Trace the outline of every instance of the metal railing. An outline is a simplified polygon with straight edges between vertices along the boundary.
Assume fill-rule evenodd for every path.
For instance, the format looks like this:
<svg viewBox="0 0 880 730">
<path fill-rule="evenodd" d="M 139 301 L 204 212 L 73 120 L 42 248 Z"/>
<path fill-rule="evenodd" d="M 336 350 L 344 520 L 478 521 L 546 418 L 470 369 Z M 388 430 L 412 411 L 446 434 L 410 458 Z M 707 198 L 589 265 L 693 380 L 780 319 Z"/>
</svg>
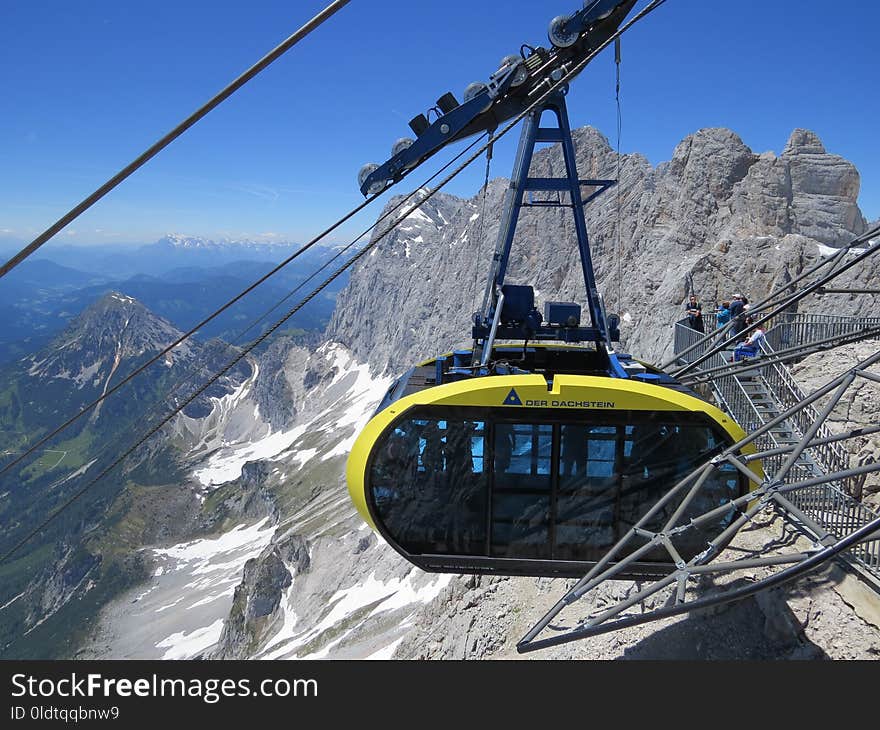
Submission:
<svg viewBox="0 0 880 730">
<path fill-rule="evenodd" d="M 789 500 L 827 530 L 838 537 L 842 537 L 877 518 L 878 514 L 853 497 L 865 476 L 825 483 L 795 491 L 788 495 Z M 804 400 L 807 396 L 784 365 L 775 362 L 762 370 L 762 376 L 770 389 L 774 398 L 782 409 L 787 409 Z M 841 442 L 834 442 L 810 447 L 805 453 L 810 461 L 827 474 L 842 472 L 850 467 L 849 454 Z M 880 578 L 880 539 L 858 545 L 850 550 L 851 557 L 874 576 Z M 819 413 L 812 405 L 808 405 L 796 412 L 792 422 L 801 435 L 820 418 Z M 816 435 L 817 439 L 821 439 L 833 436 L 833 432 L 823 422 Z M 773 355 L 773 348 L 768 344 L 762 342 L 762 351 L 767 355 Z M 834 327 L 842 327 L 845 323 L 830 323 Z"/>
<path fill-rule="evenodd" d="M 711 387 L 716 401 L 720 408 L 732 416 L 746 432 L 752 432 L 765 424 L 765 420 L 746 390 L 739 378 L 733 375 L 725 375 L 711 379 Z M 680 353 L 695 345 L 704 335 L 690 328 L 685 321 L 675 324 L 675 354 Z M 685 363 L 693 362 L 710 349 L 710 343 L 702 343 L 680 359 Z M 771 433 L 766 433 L 755 445 L 762 450 L 774 449 L 780 445 Z M 726 364 L 724 356 L 717 352 L 699 366 L 706 369 L 722 367 Z M 781 457 L 771 457 L 777 460 Z"/>
<path fill-rule="evenodd" d="M 760 371 L 762 379 L 781 411 L 789 409 L 806 399 L 807 395 L 794 379 L 787 367 L 778 362 L 769 364 Z M 849 467 L 849 458 L 846 450 L 840 442 L 833 442 L 812 447 L 808 450 L 826 473 L 833 473 L 845 470 Z M 798 411 L 791 420 L 799 435 L 803 435 L 819 418 L 819 413 L 812 405 L 808 405 Z M 820 440 L 833 436 L 833 432 L 823 422 L 816 436 Z M 774 350 L 766 341 L 761 343 L 762 353 L 767 356 L 774 355 Z"/>
<path fill-rule="evenodd" d="M 862 317 L 815 314 L 798 314 L 785 312 L 777 316 L 766 330 L 767 343 L 774 349 L 781 349 L 787 347 L 811 343 L 855 333 L 870 327 L 880 326 L 880 317 Z"/>
<path fill-rule="evenodd" d="M 840 337 L 856 333 L 872 327 L 880 327 L 880 317 L 861 317 L 845 315 L 805 314 L 784 312 L 777 315 L 764 325 L 768 344 L 775 350 L 822 341 L 835 337 Z M 709 333 L 717 328 L 716 312 L 705 312 L 703 316 L 704 330 Z M 678 323 L 687 329 L 687 319 Z M 756 315 L 756 311 L 747 314 Z M 676 353 L 682 351 L 676 348 Z"/>
<path fill-rule="evenodd" d="M 799 489 L 787 495 L 788 499 L 825 529 L 837 537 L 848 535 L 877 518 L 878 514 L 832 484 L 825 483 Z M 850 557 L 876 581 L 880 581 L 880 538 L 856 545 L 849 550 Z"/>
<path fill-rule="evenodd" d="M 790 492 L 788 498 L 795 506 L 835 536 L 842 537 L 877 518 L 878 514 L 853 497 L 860 477 L 853 477 L 845 482 L 823 483 Z M 880 325 L 880 318 L 862 318 L 831 315 L 799 315 L 783 315 L 784 321 L 772 322 L 762 349 L 765 356 L 773 355 L 774 346 L 791 347 L 859 331 L 873 325 Z M 749 433 L 767 422 L 737 376 L 730 374 L 716 377 L 710 381 L 713 393 L 720 407 L 728 413 Z M 750 376 L 750 382 L 760 382 L 765 395 L 771 398 L 776 412 L 781 413 L 804 401 L 806 395 L 784 364 L 769 363 Z M 849 454 L 841 442 L 835 442 L 809 447 L 790 474 L 793 481 L 845 471 L 849 468 Z M 876 581 L 880 581 L 880 540 L 873 540 L 856 546 L 848 552 L 853 562 Z M 812 405 L 805 405 L 788 420 L 794 438 L 800 438 L 821 417 Z M 675 324 L 675 354 L 683 352 L 703 338 L 703 334 L 690 328 L 686 319 Z M 711 348 L 705 342 L 680 358 L 682 363 L 693 362 Z M 761 450 L 770 450 L 780 445 L 776 436 L 771 431 L 755 444 Z M 719 352 L 698 366 L 706 370 L 725 365 L 725 357 Z M 780 468 L 785 455 L 774 455 L 765 460 L 765 472 L 772 473 Z M 823 423 L 816 435 L 817 440 L 832 436 L 833 432 Z M 715 327 L 714 314 L 703 317 L 707 332 Z"/>
</svg>

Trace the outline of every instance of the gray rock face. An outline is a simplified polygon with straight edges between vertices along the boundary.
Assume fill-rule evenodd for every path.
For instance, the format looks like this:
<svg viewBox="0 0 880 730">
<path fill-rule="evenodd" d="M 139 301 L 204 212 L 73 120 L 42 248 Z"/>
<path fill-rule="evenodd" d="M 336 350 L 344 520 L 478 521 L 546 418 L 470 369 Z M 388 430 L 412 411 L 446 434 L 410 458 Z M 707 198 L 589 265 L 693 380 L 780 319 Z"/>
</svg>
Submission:
<svg viewBox="0 0 880 730">
<path fill-rule="evenodd" d="M 207 517 L 204 531 L 211 532 L 229 520 L 235 525 L 243 520 L 258 520 L 268 516 L 279 517 L 273 494 L 266 487 L 272 469 L 266 461 L 245 462 L 242 468 L 242 473 L 239 478 L 221 488 L 223 497 Z"/>
<path fill-rule="evenodd" d="M 328 339 L 346 344 L 360 362 L 369 362 L 371 368 L 380 372 L 386 369 L 391 352 L 423 352 L 437 341 L 438 327 L 444 334 L 450 329 L 449 323 L 461 321 L 461 290 L 449 297 L 437 297 L 450 280 L 455 280 L 458 289 L 475 281 L 471 275 L 463 282 L 460 277 L 463 271 L 473 272 L 472 254 L 477 226 L 472 218 L 476 210 L 475 201 L 464 201 L 439 192 L 411 214 L 370 253 L 358 268 L 358 284 L 346 289 L 344 306 L 337 306 L 328 331 Z M 394 218 L 388 218 L 374 229 L 372 240 L 385 231 Z M 395 196 L 389 203 L 382 216 L 402 199 Z M 402 208 L 394 217 L 404 214 Z"/>
<path fill-rule="evenodd" d="M 213 658 L 224 659 L 243 659 L 253 654 L 276 617 L 285 590 L 291 585 L 294 576 L 309 569 L 309 557 L 308 546 L 303 538 L 294 535 L 267 547 L 258 557 L 246 561 L 242 581 L 236 588 L 231 611 L 224 624 L 223 630 Z"/>
<path fill-rule="evenodd" d="M 798 128 L 792 134 L 780 159 L 786 163 L 791 186 L 791 203 L 790 208 L 793 228 L 802 234 L 828 245 L 841 245 L 847 243 L 851 233 L 860 234 L 865 230 L 866 223 L 859 210 L 856 201 L 860 186 L 860 178 L 855 166 L 840 157 L 828 154 L 819 138 L 812 132 Z"/>
<path fill-rule="evenodd" d="M 296 400 L 295 379 L 302 371 L 309 352 L 303 348 L 298 347 L 288 338 L 279 338 L 271 343 L 267 350 L 260 357 L 260 370 L 254 386 L 253 397 L 264 420 L 275 429 L 284 428 L 294 421 L 297 413 Z"/>
<path fill-rule="evenodd" d="M 598 283 L 610 310 L 628 314 L 622 329 L 625 348 L 642 359 L 659 361 L 671 351 L 670 325 L 679 318 L 690 280 L 707 306 L 740 290 L 756 299 L 793 278 L 818 259 L 819 245 L 838 246 L 867 230 L 857 204 L 859 174 L 851 163 L 826 151 L 814 133 L 796 129 L 781 155 L 753 153 L 734 132 L 724 129 L 703 129 L 680 142 L 669 161 L 654 168 L 638 153 L 620 158 L 620 184 L 588 206 L 587 217 Z M 498 228 L 498 214 L 508 181 L 493 179 L 485 193 L 486 220 L 482 220 L 483 192 L 468 201 L 437 195 L 412 214 L 355 268 L 349 288 L 341 294 L 328 333 L 377 370 L 401 371 L 409 364 L 468 341 L 470 314 L 479 307 Z M 583 291 L 570 212 L 566 209 L 525 209 L 520 218 L 507 281 L 534 285 L 538 300 L 582 301 Z M 574 132 L 581 177 L 617 178 L 617 156 L 600 133 L 588 126 Z M 554 174 L 563 168 L 560 150 L 554 147 L 535 154 L 532 175 Z M 860 269 L 852 278 L 875 279 L 877 273 Z M 850 312 L 862 305 L 857 298 L 844 305 Z"/>
<path fill-rule="evenodd" d="M 58 551 L 57 562 L 47 567 L 42 578 L 31 583 L 30 592 L 38 594 L 38 600 L 34 601 L 34 610 L 30 620 L 32 624 L 45 617 L 52 615 L 63 606 L 79 591 L 86 592 L 89 575 L 100 565 L 101 559 L 100 555 L 93 555 L 85 550 L 76 550 L 63 545 Z"/>
</svg>

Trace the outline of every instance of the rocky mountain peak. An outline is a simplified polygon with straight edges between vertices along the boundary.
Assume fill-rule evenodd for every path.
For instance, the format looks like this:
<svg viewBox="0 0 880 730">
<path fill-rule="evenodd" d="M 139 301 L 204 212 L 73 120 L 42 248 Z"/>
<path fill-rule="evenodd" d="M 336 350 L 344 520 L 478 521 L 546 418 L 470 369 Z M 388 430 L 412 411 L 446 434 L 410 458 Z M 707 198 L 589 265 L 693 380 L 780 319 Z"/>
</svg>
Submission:
<svg viewBox="0 0 880 730">
<path fill-rule="evenodd" d="M 797 275 L 828 247 L 842 245 L 865 231 L 866 223 L 858 207 L 859 174 L 851 162 L 825 151 L 815 132 L 795 129 L 783 155 L 754 153 L 733 130 L 707 127 L 688 136 L 677 145 L 669 161 L 653 167 L 641 154 L 622 155 L 618 188 L 589 204 L 586 214 L 597 278 L 609 310 L 629 315 L 623 347 L 639 357 L 660 362 L 671 348 L 671 324 L 679 318 L 689 286 L 693 285 L 707 304 L 738 289 L 756 297 Z M 380 372 L 401 370 L 407 364 L 467 342 L 470 315 L 479 303 L 497 235 L 506 179 L 495 179 L 487 188 L 484 221 L 482 190 L 469 200 L 436 196 L 422 209 L 417 209 L 354 269 L 350 286 L 340 296 L 327 334 Z M 508 281 L 534 285 L 539 307 L 547 300 L 581 301 L 584 295 L 569 209 L 524 209 L 519 221 L 509 269 Z M 616 178 L 618 157 L 602 133 L 585 126 L 573 132 L 581 177 Z M 559 145 L 536 152 L 530 174 L 536 176 L 558 175 L 564 169 Z M 441 216 L 429 206 L 442 202 Z"/>
<path fill-rule="evenodd" d="M 134 298 L 111 291 L 72 320 L 59 336 L 37 353 L 18 362 L 5 373 L 14 383 L 20 400 L 28 403 L 34 418 L 56 422 L 60 413 L 72 413 L 103 393 L 180 337 L 182 333 L 166 320 L 155 314 Z M 116 419 L 140 416 L 155 402 L 171 403 L 190 394 L 193 386 L 223 365 L 233 356 L 234 350 L 220 339 L 203 342 L 190 338 L 168 352 L 108 403 Z M 203 418 L 215 411 L 221 399 L 232 392 L 254 373 L 252 363 L 244 359 L 186 407 L 181 418 Z M 92 412 L 88 423 L 93 424 L 107 411 L 101 402 Z M 114 421 L 110 417 L 107 428 L 112 428 Z"/>
<path fill-rule="evenodd" d="M 860 175 L 855 166 L 844 158 L 827 152 L 818 135 L 809 130 L 795 129 L 779 159 L 788 178 L 793 216 L 800 232 L 825 245 L 836 246 L 844 244 L 854 236 L 866 231 L 866 222 L 857 205 L 860 187 Z"/>
<path fill-rule="evenodd" d="M 55 349 L 69 348 L 80 349 L 111 349 L 121 357 L 135 357 L 147 352 L 154 352 L 162 349 L 183 334 L 169 322 L 155 314 L 134 298 L 117 292 L 109 292 L 81 313 L 55 341 Z M 188 349 L 187 343 L 182 343 L 179 354 Z"/>
<path fill-rule="evenodd" d="M 45 380 L 71 380 L 77 389 L 98 387 L 99 383 L 106 383 L 118 370 L 121 363 L 157 353 L 182 335 L 172 324 L 156 315 L 132 297 L 116 292 L 110 292 L 92 304 L 70 322 L 66 328 L 42 351 L 26 359 L 25 366 L 30 377 Z M 166 356 L 165 366 L 171 368 L 177 361 L 190 362 L 194 345 L 188 340 Z"/>
<path fill-rule="evenodd" d="M 613 176 L 616 165 L 616 154 L 607 137 L 597 129 L 591 126 L 585 126 L 572 131 L 572 136 L 579 164 L 579 171 L 583 177 L 597 177 L 609 175 Z M 554 174 L 557 174 L 555 165 L 561 165 L 563 161 L 556 146 L 538 151 L 535 156 L 535 161 L 537 165 L 546 164 L 553 166 Z M 561 167 L 560 172 L 565 169 Z"/>
<path fill-rule="evenodd" d="M 787 143 L 783 152 L 783 156 L 790 156 L 800 154 L 817 154 L 821 155 L 826 154 L 826 150 L 821 140 L 815 132 L 806 129 L 796 128 L 792 133 Z"/>
<path fill-rule="evenodd" d="M 572 130 L 572 136 L 576 146 L 581 145 L 587 145 L 598 154 L 608 154 L 614 151 L 608 138 L 598 129 L 590 125 L 585 126 Z"/>
<path fill-rule="evenodd" d="M 157 245 L 166 247 L 183 248 L 201 248 L 207 246 L 213 242 L 203 238 L 184 234 L 175 233 L 171 233 L 158 240 Z"/>
<path fill-rule="evenodd" d="M 81 321 L 107 317 L 120 316 L 124 317 L 142 313 L 153 316 L 142 303 L 130 296 L 116 291 L 111 291 L 96 300 L 84 310 L 77 319 Z"/>
<path fill-rule="evenodd" d="M 728 198 L 735 184 L 743 179 L 758 158 L 745 144 L 737 134 L 727 128 L 704 128 L 688 136 L 676 147 L 669 165 L 669 174 L 680 184 L 692 189 L 693 193 L 698 194 L 705 183 L 708 183 L 708 193 L 717 198 Z"/>
</svg>

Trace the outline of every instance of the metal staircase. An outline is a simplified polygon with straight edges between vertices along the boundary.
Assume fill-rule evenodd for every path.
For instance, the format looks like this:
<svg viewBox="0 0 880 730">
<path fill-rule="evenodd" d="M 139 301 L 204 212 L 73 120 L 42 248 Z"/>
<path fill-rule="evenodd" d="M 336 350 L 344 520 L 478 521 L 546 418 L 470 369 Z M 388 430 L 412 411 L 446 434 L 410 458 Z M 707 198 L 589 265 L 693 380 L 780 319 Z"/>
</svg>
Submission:
<svg viewBox="0 0 880 730">
<path fill-rule="evenodd" d="M 849 337 L 851 333 L 878 324 L 875 319 L 818 315 L 790 315 L 786 320 L 768 329 L 761 355 L 755 362 L 761 365 L 740 374 L 729 369 L 719 372 L 707 381 L 713 399 L 749 433 L 772 422 L 807 397 L 785 364 L 772 361 L 777 349 Z M 878 514 L 858 500 L 865 474 L 821 484 L 790 494 L 792 508 L 787 516 L 820 541 L 830 535 L 841 536 L 877 518 Z M 791 474 L 794 479 L 805 480 L 848 471 L 851 457 L 840 442 L 818 444 L 806 449 L 799 455 Z M 801 441 L 807 431 L 820 417 L 813 405 L 808 405 L 769 429 L 755 444 L 762 451 L 793 446 Z M 880 587 L 880 540 L 860 544 L 849 552 L 847 560 L 864 576 Z M 675 351 L 677 356 L 699 341 L 704 335 L 689 328 L 686 319 L 675 324 Z M 728 364 L 733 351 L 732 345 L 700 365 L 694 372 L 717 370 Z M 781 453 L 764 459 L 765 472 L 771 473 L 780 467 L 786 454 Z M 683 364 L 692 362 L 709 349 L 708 344 L 683 355 L 679 361 Z M 824 423 L 816 435 L 820 440 L 832 437 L 833 433 Z M 706 319 L 707 328 L 714 325 L 710 317 Z"/>
<path fill-rule="evenodd" d="M 770 393 L 765 380 L 758 374 L 747 374 L 739 377 L 739 381 L 746 396 L 753 406 L 755 412 L 758 416 L 761 424 L 767 423 L 778 417 L 782 412 Z M 769 435 L 776 446 L 783 446 L 797 443 L 798 439 L 791 426 L 786 421 L 771 428 Z M 805 458 L 804 454 L 801 458 Z"/>
</svg>

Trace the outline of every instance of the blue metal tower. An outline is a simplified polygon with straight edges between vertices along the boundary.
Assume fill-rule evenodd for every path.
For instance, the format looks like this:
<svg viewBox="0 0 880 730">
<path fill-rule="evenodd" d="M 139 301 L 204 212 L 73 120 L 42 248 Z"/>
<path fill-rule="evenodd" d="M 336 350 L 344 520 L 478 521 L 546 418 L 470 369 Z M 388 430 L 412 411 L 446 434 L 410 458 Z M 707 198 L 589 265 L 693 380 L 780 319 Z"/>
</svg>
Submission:
<svg viewBox="0 0 880 730">
<path fill-rule="evenodd" d="M 614 185 L 616 180 L 579 178 L 563 88 L 530 113 L 524 121 L 510 186 L 506 194 L 498 238 L 481 310 L 474 318 L 473 337 L 483 365 L 488 361 L 494 341 L 504 339 L 541 341 L 592 342 L 609 354 L 612 373 L 622 377 L 627 376 L 615 361 L 612 343 L 619 340 L 618 319 L 606 316 L 596 284 L 585 221 L 584 206 Z M 532 286 L 505 284 L 510 254 L 520 213 L 523 207 L 568 207 L 572 211 L 585 286 L 589 326 L 581 326 L 581 310 L 578 304 L 546 302 L 543 317 L 535 307 Z M 561 143 L 566 173 L 564 177 L 529 177 L 535 146 L 540 143 Z M 542 117 L 548 111 L 556 118 L 556 126 L 541 126 Z M 557 194 L 555 199 L 535 199 L 535 192 L 552 192 Z M 584 199 L 583 187 L 594 188 Z"/>
</svg>

